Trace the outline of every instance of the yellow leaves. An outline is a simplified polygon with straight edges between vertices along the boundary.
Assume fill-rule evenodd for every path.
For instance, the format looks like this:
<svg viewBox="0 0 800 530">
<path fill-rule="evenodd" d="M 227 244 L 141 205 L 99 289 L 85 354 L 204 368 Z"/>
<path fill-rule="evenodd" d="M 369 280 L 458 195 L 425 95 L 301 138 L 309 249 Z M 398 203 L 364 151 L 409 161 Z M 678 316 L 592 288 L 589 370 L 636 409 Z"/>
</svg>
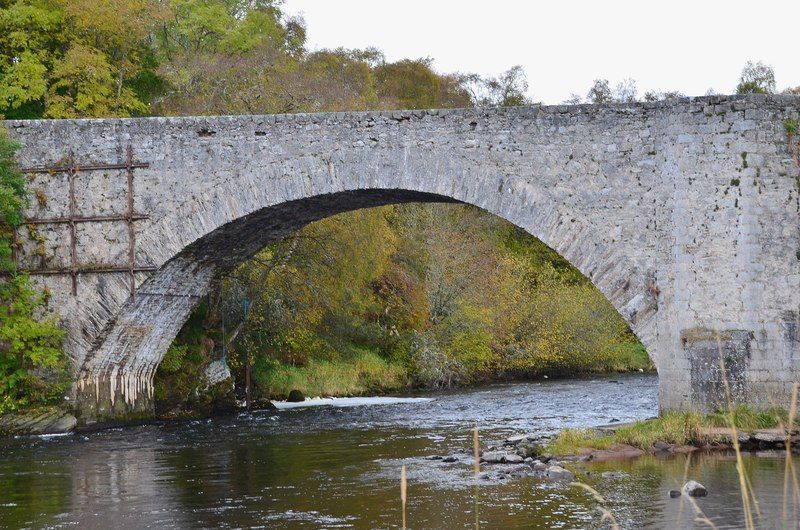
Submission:
<svg viewBox="0 0 800 530">
<path fill-rule="evenodd" d="M 257 260 L 240 268 L 243 278 L 253 286 L 253 314 L 248 334 L 261 355 L 301 365 L 316 359 L 347 358 L 354 347 L 369 346 L 410 365 L 418 381 L 446 387 L 497 370 L 522 372 L 607 370 L 613 367 L 639 367 L 640 356 L 635 349 L 622 347 L 632 341 L 627 326 L 603 295 L 568 267 L 554 253 L 530 237 L 519 242 L 523 251 L 503 240 L 509 225 L 475 208 L 450 205 L 403 205 L 361 210 L 328 218 L 308 225 L 292 237 L 262 252 Z M 281 261 L 265 279 L 262 275 L 265 265 Z"/>
<path fill-rule="evenodd" d="M 82 34 L 87 38 L 86 42 L 101 46 L 120 49 L 134 47 L 145 38 L 158 21 L 166 19 L 168 15 L 163 3 L 151 0 L 61 0 L 68 18 L 74 25 L 77 32 Z"/>
</svg>

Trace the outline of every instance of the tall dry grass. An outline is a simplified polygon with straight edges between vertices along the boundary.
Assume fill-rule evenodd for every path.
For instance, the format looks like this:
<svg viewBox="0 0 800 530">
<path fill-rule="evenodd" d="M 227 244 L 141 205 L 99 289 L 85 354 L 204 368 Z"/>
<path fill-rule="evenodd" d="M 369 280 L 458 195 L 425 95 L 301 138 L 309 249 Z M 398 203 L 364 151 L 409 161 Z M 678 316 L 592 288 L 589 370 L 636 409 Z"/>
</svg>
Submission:
<svg viewBox="0 0 800 530">
<path fill-rule="evenodd" d="M 402 513 L 402 529 L 406 530 L 406 517 L 407 495 L 407 487 L 406 466 L 402 465 L 401 469 L 400 484 L 401 507 Z"/>
</svg>

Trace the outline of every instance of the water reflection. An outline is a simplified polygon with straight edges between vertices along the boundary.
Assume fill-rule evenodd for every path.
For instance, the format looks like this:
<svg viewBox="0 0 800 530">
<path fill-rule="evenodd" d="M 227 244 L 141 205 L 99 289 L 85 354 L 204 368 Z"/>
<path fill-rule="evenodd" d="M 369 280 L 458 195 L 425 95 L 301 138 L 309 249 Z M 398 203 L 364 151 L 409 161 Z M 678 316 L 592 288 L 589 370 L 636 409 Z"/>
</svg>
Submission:
<svg viewBox="0 0 800 530">
<path fill-rule="evenodd" d="M 485 388 L 439 395 L 431 402 L 340 409 L 326 408 L 250 414 L 235 418 L 133 428 L 58 439 L 4 440 L 0 462 L 0 528 L 40 527 L 119 528 L 397 528 L 400 522 L 399 475 L 402 464 L 408 467 L 408 519 L 410 528 L 474 528 L 476 516 L 475 487 L 469 459 L 472 424 L 480 425 L 484 441 L 520 431 L 553 432 L 562 425 L 580 426 L 651 416 L 656 409 L 656 379 L 652 376 L 595 380 L 497 385 Z M 582 479 L 602 493 L 623 528 L 699 528 L 692 506 L 683 499 L 668 499 L 667 491 L 682 485 L 687 460 L 684 456 L 666 460 L 649 457 L 630 462 L 587 465 Z M 528 477 L 513 481 L 495 479 L 479 483 L 478 517 L 483 528 L 603 528 L 594 500 L 583 490 Z M 693 455 L 688 465 L 688 475 L 706 485 L 711 493 L 697 504 L 720 528 L 742 527 L 735 464 L 728 455 Z M 746 458 L 746 466 L 759 496 L 763 527 L 779 526 L 783 494 L 783 460 Z M 457 454 L 459 462 L 428 461 L 427 456 Z M 602 477 L 605 470 L 623 470 L 621 477 Z"/>
</svg>

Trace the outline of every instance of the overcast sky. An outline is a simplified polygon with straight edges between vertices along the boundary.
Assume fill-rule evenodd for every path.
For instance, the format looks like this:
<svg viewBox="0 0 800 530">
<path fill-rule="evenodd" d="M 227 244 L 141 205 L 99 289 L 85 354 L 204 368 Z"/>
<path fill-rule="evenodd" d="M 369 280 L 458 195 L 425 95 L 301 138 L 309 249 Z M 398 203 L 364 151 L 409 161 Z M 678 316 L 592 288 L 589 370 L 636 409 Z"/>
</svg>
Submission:
<svg viewBox="0 0 800 530">
<path fill-rule="evenodd" d="M 800 57 L 797 25 L 800 20 L 800 0 L 759 0 L 754 2 L 691 0 L 673 0 L 660 2 L 610 0 L 602 1 L 561 0 L 546 2 L 499 0 L 476 2 L 462 0 L 284 0 L 284 10 L 289 14 L 302 14 L 308 25 L 308 49 L 379 47 L 390 61 L 406 58 L 432 57 L 435 69 L 442 73 L 459 71 L 495 75 L 518 63 L 525 69 L 534 100 L 550 104 L 563 102 L 573 91 L 584 97 L 594 78 L 608 78 L 613 86 L 627 76 L 636 80 L 640 95 L 648 90 L 679 90 L 688 95 L 703 95 L 710 87 L 720 94 L 733 92 L 744 62 L 759 59 L 775 68 L 778 89 L 800 85 Z"/>
</svg>

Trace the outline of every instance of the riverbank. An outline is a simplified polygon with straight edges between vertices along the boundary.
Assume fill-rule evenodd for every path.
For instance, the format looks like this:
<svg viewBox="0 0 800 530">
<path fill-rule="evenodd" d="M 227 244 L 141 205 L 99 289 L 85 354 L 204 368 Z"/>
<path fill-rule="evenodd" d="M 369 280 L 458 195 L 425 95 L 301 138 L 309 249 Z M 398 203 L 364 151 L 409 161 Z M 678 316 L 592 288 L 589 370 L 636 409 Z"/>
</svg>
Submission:
<svg viewBox="0 0 800 530">
<path fill-rule="evenodd" d="M 332 398 L 375 396 L 383 396 L 400 393 L 435 392 L 460 388 L 473 388 L 495 383 L 534 381 L 554 379 L 602 377 L 611 374 L 656 373 L 646 352 L 639 347 L 620 348 L 619 357 L 614 364 L 588 365 L 582 370 L 551 369 L 539 371 L 521 371 L 503 370 L 498 367 L 477 372 L 461 380 L 453 380 L 451 386 L 429 386 L 417 377 L 414 364 L 387 358 L 378 352 L 367 349 L 357 349 L 336 359 L 310 359 L 302 365 L 274 361 L 258 363 L 252 367 L 251 377 L 252 383 L 251 399 L 257 408 L 269 408 L 269 401 L 287 400 L 290 396 Z M 173 346 L 159 368 L 155 383 L 156 417 L 166 420 L 209 417 L 241 410 L 245 398 L 243 381 L 238 378 L 234 389 L 230 379 L 210 387 L 202 383 L 205 373 L 207 360 L 191 354 L 191 348 Z M 230 373 L 234 374 L 244 371 L 240 365 L 231 364 Z"/>
<path fill-rule="evenodd" d="M 789 412 L 776 407 L 768 411 L 757 411 L 746 405 L 741 405 L 726 413 L 719 412 L 703 415 L 691 412 L 668 412 L 659 417 L 626 424 L 614 424 L 591 428 L 566 428 L 538 447 L 538 454 L 569 460 L 610 460 L 634 458 L 647 454 L 676 454 L 697 451 L 725 451 L 738 450 L 754 452 L 769 450 L 787 450 L 800 453 L 800 436 L 794 422 L 789 423 Z M 522 435 L 506 440 L 523 444 L 523 452 L 528 450 L 524 443 L 526 436 Z M 511 443 L 510 452 L 516 452 L 515 444 Z"/>
</svg>

